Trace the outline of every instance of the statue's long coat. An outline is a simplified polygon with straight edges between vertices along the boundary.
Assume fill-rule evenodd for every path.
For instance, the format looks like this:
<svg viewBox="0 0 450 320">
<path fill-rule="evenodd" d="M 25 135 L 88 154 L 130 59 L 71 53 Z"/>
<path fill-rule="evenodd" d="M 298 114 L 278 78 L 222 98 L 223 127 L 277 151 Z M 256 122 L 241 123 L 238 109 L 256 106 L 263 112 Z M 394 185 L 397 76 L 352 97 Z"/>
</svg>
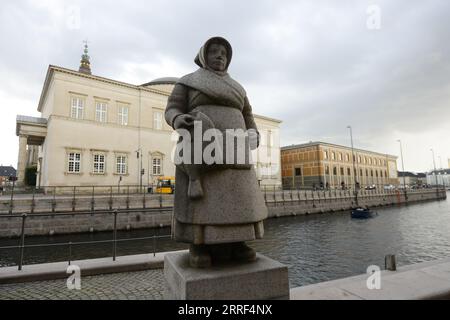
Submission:
<svg viewBox="0 0 450 320">
<path fill-rule="evenodd" d="M 217 170 L 212 170 L 202 175 L 203 197 L 197 200 L 190 199 L 187 194 L 189 180 L 187 175 L 177 166 L 176 171 L 176 179 L 174 213 L 175 240 L 179 241 L 200 244 L 226 243 L 252 240 L 263 236 L 263 226 L 262 222 L 267 216 L 267 211 L 262 194 L 258 185 L 256 175 L 253 166 L 241 167 Z M 215 127 L 221 131 L 228 129 L 257 129 L 249 102 L 244 89 L 227 74 L 221 75 L 201 67 L 199 70 L 180 79 L 168 100 L 165 116 L 167 123 L 173 127 L 175 118 L 180 115 L 189 113 L 195 109 L 202 112 L 211 119 Z"/>
</svg>

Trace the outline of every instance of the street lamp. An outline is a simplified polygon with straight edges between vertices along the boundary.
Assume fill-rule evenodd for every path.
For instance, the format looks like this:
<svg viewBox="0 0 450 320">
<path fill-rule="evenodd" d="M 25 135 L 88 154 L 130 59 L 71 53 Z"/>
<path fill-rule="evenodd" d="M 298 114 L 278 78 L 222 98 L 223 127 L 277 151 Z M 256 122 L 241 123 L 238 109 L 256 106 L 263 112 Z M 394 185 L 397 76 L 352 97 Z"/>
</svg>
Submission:
<svg viewBox="0 0 450 320">
<path fill-rule="evenodd" d="M 431 150 L 433 158 L 434 172 L 435 177 L 436 189 L 438 185 L 437 178 L 437 172 L 436 168 L 435 159 L 434 151 L 431 147 L 430 151 Z"/>
<path fill-rule="evenodd" d="M 406 183 L 406 179 L 404 167 L 403 157 L 402 148 L 402 144 L 400 139 L 396 140 L 399 142 L 400 146 L 400 150 L 402 166 L 403 176 L 403 186 L 405 197 L 405 201 L 407 200 Z"/>
<path fill-rule="evenodd" d="M 350 130 L 351 145 L 352 153 L 352 159 L 354 178 L 354 188 L 355 200 L 357 207 L 358 205 L 358 200 L 357 196 L 358 192 L 357 187 L 357 183 L 356 176 L 357 178 L 357 173 L 355 169 L 355 160 L 353 141 L 352 132 L 352 128 L 350 125 L 346 127 Z"/>
</svg>

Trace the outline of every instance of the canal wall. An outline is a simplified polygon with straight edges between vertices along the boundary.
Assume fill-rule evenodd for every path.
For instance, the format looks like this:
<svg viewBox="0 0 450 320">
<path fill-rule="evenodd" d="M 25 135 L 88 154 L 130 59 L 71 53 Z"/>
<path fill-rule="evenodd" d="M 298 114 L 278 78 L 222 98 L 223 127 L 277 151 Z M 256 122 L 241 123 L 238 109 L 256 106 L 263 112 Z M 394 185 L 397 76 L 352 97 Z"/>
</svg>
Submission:
<svg viewBox="0 0 450 320">
<path fill-rule="evenodd" d="M 400 267 L 395 271 L 382 270 L 375 274 L 367 274 L 294 288 L 290 290 L 290 299 L 293 300 L 432 300 L 450 300 L 450 258 L 446 259 L 426 262 Z"/>
<path fill-rule="evenodd" d="M 0 201 L 0 237 L 17 237 L 21 235 L 23 222 L 26 236 L 64 234 L 89 232 L 110 231 L 116 226 L 117 230 L 126 230 L 170 226 L 172 221 L 172 215 L 173 195 L 134 195 L 109 197 L 83 198 L 75 200 L 69 197 L 26 199 L 15 200 L 13 214 L 7 212 L 12 208 L 9 202 Z M 283 191 L 263 192 L 270 218 L 286 216 L 316 214 L 348 210 L 356 205 L 354 197 L 349 191 L 290 191 Z M 375 207 L 397 205 L 435 200 L 446 199 L 446 190 L 424 189 L 406 193 L 407 197 L 401 192 L 386 192 L 380 193 L 368 191 L 363 191 L 358 197 L 358 203 L 364 206 Z M 117 215 L 113 214 L 116 209 Z M 26 218 L 22 213 L 26 213 Z"/>
<path fill-rule="evenodd" d="M 276 217 L 315 214 L 330 212 L 346 211 L 356 206 L 355 197 L 347 192 L 333 191 L 322 191 L 314 193 L 312 195 L 293 190 L 277 194 L 266 194 L 266 203 L 269 209 L 269 217 Z M 421 189 L 423 190 L 408 191 L 405 198 L 405 193 L 396 191 L 387 193 L 373 193 L 369 191 L 363 191 L 358 197 L 358 204 L 361 206 L 367 206 L 373 209 L 377 207 L 400 205 L 425 201 L 440 200 L 446 199 L 446 191 L 443 189 Z"/>
</svg>

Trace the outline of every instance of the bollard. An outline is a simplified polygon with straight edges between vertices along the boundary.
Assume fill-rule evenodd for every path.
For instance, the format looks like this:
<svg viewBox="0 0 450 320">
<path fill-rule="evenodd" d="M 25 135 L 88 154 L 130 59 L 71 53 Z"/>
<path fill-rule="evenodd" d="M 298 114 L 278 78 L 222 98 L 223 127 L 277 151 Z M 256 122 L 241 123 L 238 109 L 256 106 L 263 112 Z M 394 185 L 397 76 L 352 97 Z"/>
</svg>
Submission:
<svg viewBox="0 0 450 320">
<path fill-rule="evenodd" d="M 69 267 L 71 265 L 72 255 L 72 242 L 69 242 L 68 246 L 69 248 L 69 259 L 68 263 Z"/>
<path fill-rule="evenodd" d="M 390 254 L 385 256 L 385 269 L 391 271 L 396 271 L 396 259 L 395 255 Z"/>
<path fill-rule="evenodd" d="M 22 269 L 24 255 L 25 237 L 25 222 L 27 215 L 25 212 L 23 215 L 22 213 L 22 223 L 21 232 L 20 251 L 20 255 L 18 269 L 20 272 Z"/>
<path fill-rule="evenodd" d="M 113 261 L 116 261 L 116 257 L 117 241 L 117 216 L 118 212 L 116 209 L 114 212 L 114 222 L 113 239 Z"/>
</svg>

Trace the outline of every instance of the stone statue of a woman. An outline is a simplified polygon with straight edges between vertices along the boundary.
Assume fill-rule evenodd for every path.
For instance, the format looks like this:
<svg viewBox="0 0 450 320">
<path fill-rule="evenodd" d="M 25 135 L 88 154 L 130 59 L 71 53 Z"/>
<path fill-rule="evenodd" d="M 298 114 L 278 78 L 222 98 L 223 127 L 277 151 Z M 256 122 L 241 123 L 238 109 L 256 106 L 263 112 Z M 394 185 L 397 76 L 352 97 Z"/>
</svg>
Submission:
<svg viewBox="0 0 450 320">
<path fill-rule="evenodd" d="M 253 261 L 257 258 L 255 251 L 244 243 L 264 236 L 263 221 L 267 216 L 267 209 L 258 184 L 254 168 L 248 161 L 243 164 L 238 162 L 222 164 L 198 165 L 177 165 L 174 210 L 174 234 L 177 241 L 190 243 L 190 264 L 194 267 L 209 267 L 213 262 L 222 260 Z M 168 101 L 165 116 L 166 122 L 175 129 L 191 130 L 196 120 L 207 122 L 213 127 L 223 133 L 232 129 L 248 132 L 249 145 L 256 149 L 259 142 L 259 137 L 249 101 L 242 86 L 226 73 L 232 57 L 232 48 L 228 41 L 220 37 L 213 37 L 206 42 L 194 60 L 200 68 L 196 71 L 181 78 L 176 84 Z M 229 150 L 224 141 L 223 150 Z M 236 153 L 241 151 L 235 148 Z"/>
</svg>

